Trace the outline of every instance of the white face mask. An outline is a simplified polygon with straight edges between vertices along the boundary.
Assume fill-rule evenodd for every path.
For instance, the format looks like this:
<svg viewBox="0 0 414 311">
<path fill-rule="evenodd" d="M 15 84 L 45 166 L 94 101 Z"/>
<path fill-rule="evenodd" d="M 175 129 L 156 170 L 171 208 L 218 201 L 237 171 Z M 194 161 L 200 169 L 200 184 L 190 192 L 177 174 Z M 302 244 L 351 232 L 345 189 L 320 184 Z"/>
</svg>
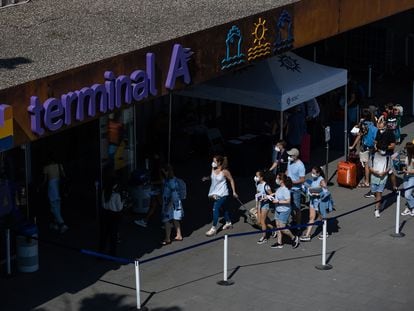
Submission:
<svg viewBox="0 0 414 311">
<path fill-rule="evenodd" d="M 211 165 L 213 169 L 217 168 L 218 166 L 216 162 L 212 162 Z"/>
<path fill-rule="evenodd" d="M 290 156 L 288 156 L 288 161 L 294 162 L 293 161 L 296 159 L 294 157 Z"/>
<path fill-rule="evenodd" d="M 254 180 L 257 184 L 259 181 L 259 177 L 258 176 L 254 176 Z"/>
<path fill-rule="evenodd" d="M 281 181 L 278 177 L 275 182 L 276 182 L 277 185 L 280 185 L 281 183 Z"/>
<path fill-rule="evenodd" d="M 275 149 L 276 152 L 280 152 L 282 150 L 280 148 L 276 146 Z"/>
<path fill-rule="evenodd" d="M 318 176 L 319 175 L 313 173 L 311 174 L 312 178 L 316 179 Z"/>
</svg>

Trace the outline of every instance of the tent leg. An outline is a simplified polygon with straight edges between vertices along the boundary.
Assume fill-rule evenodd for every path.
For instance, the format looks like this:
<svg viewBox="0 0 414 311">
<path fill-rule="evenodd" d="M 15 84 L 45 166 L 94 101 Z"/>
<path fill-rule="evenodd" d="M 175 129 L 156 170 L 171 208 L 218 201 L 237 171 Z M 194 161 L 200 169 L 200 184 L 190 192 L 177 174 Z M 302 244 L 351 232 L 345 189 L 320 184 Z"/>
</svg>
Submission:
<svg viewBox="0 0 414 311">
<path fill-rule="evenodd" d="M 172 119 L 172 107 L 173 95 L 171 91 L 169 94 L 169 115 L 168 132 L 168 164 L 170 164 L 171 156 L 171 137 Z"/>
<path fill-rule="evenodd" d="M 348 149 L 348 127 L 348 112 L 347 114 L 348 107 L 348 103 L 347 84 L 345 87 L 345 101 L 344 116 L 345 120 L 344 129 L 344 152 L 345 160 L 347 159 Z"/>
<path fill-rule="evenodd" d="M 283 138 L 283 133 L 284 135 L 283 130 L 283 111 L 280 111 L 280 132 L 279 130 L 280 134 L 279 139 L 282 140 Z"/>
</svg>

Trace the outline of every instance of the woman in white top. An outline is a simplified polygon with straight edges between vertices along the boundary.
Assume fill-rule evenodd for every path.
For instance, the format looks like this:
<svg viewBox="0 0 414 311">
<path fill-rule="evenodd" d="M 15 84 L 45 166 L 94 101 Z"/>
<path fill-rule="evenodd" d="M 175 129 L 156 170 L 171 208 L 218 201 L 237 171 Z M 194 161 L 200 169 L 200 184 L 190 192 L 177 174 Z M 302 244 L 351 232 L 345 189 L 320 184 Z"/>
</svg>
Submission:
<svg viewBox="0 0 414 311">
<path fill-rule="evenodd" d="M 220 209 L 225 202 L 229 195 L 229 191 L 227 181 L 229 181 L 232 189 L 233 195 L 236 199 L 238 196 L 235 187 L 235 183 L 230 172 L 227 168 L 227 158 L 219 155 L 218 155 L 213 158 L 211 175 L 208 177 L 203 177 L 202 180 L 203 181 L 211 180 L 211 184 L 209 192 L 208 197 L 214 200 L 213 209 L 213 222 L 212 226 L 209 231 L 205 232 L 207 236 L 214 236 L 217 232 L 217 226 L 219 218 Z M 232 227 L 231 219 L 229 211 L 224 204 L 224 217 L 226 222 L 222 229 L 222 230 L 231 229 Z"/>
<path fill-rule="evenodd" d="M 270 179 L 269 177 L 271 173 L 274 181 L 274 175 L 270 172 L 265 173 L 264 171 L 257 171 L 254 179 L 257 183 L 255 200 L 256 198 L 257 218 L 263 232 L 261 238 L 257 242 L 257 244 L 263 244 L 267 242 L 267 219 L 270 208 L 271 203 L 268 198 L 268 195 L 272 194 L 272 188 L 270 184 Z"/>
<path fill-rule="evenodd" d="M 408 189 L 404 193 L 407 202 L 407 206 L 405 210 L 400 215 L 407 215 L 414 216 L 414 198 L 413 194 L 414 188 L 413 190 L 414 184 L 414 146 L 413 142 L 408 142 L 406 145 L 407 156 L 405 161 L 406 165 L 404 172 L 404 189 Z"/>
</svg>

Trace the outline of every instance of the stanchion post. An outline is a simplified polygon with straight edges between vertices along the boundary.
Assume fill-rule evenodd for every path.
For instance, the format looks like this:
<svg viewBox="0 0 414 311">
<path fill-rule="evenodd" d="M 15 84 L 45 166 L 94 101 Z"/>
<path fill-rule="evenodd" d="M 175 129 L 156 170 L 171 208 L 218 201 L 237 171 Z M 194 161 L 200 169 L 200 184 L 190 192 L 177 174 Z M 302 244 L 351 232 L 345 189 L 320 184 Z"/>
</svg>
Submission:
<svg viewBox="0 0 414 311">
<path fill-rule="evenodd" d="M 323 221 L 323 231 L 322 250 L 322 264 L 320 265 L 314 266 L 319 270 L 328 270 L 332 269 L 332 265 L 328 264 L 326 264 L 326 248 L 327 230 L 327 221 L 325 218 Z"/>
<path fill-rule="evenodd" d="M 405 234 L 400 232 L 400 213 L 401 191 L 399 191 L 401 190 L 397 191 L 397 195 L 396 212 L 396 220 L 395 229 L 395 233 L 389 234 L 393 237 L 404 237 L 405 235 Z"/>
<path fill-rule="evenodd" d="M 224 238 L 224 251 L 223 270 L 223 280 L 218 281 L 217 284 L 224 286 L 234 285 L 234 281 L 232 280 L 228 280 L 228 239 L 228 235 L 225 235 Z"/>
<path fill-rule="evenodd" d="M 140 291 L 140 278 L 139 263 L 138 259 L 135 259 L 135 270 L 136 288 L 136 294 L 137 306 L 137 310 L 145 311 L 149 309 L 148 308 L 141 306 Z"/>
<path fill-rule="evenodd" d="M 11 259 L 10 242 L 10 229 L 6 229 L 6 262 L 7 276 L 10 276 L 11 274 Z"/>
</svg>

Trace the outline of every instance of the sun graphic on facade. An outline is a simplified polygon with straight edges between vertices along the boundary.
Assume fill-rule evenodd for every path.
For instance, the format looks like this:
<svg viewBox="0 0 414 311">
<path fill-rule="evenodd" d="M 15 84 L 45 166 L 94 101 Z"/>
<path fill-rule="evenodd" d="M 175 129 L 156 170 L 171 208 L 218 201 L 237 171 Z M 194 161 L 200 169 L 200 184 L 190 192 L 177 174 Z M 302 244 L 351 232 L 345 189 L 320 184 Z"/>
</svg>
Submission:
<svg viewBox="0 0 414 311">
<path fill-rule="evenodd" d="M 268 30 L 265 26 L 266 20 L 261 21 L 263 20 L 260 18 L 259 17 L 258 24 L 254 23 L 255 28 L 253 33 L 252 34 L 255 38 L 254 40 L 254 44 L 258 43 L 258 45 L 259 45 L 263 44 L 260 42 L 264 39 L 266 31 Z"/>
</svg>

